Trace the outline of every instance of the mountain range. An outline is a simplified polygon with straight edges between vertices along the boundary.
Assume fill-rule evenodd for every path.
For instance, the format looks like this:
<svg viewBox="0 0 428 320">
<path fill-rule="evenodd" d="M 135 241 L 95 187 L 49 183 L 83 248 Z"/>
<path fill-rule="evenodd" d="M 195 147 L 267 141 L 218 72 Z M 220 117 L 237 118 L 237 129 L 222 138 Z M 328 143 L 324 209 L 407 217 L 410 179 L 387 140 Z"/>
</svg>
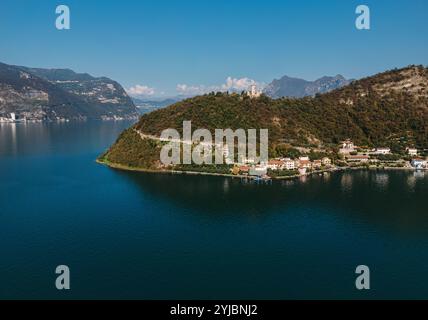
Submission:
<svg viewBox="0 0 428 320">
<path fill-rule="evenodd" d="M 175 103 L 184 99 L 182 99 L 178 97 L 163 99 L 158 100 L 148 99 L 144 99 L 133 97 L 132 98 L 132 99 L 138 110 L 139 110 L 140 114 L 145 114 L 153 111 L 158 109 L 166 107 Z"/>
<path fill-rule="evenodd" d="M 354 80 L 346 80 L 342 75 L 338 75 L 334 77 L 325 76 L 314 81 L 309 81 L 297 78 L 285 76 L 278 80 L 274 80 L 262 90 L 264 94 L 272 98 L 293 97 L 298 98 L 308 96 L 315 96 L 316 94 L 325 93 L 344 86 L 352 82 Z M 132 99 L 142 115 L 161 108 L 166 107 L 174 103 L 196 96 L 197 95 L 180 95 L 164 99 L 146 99 L 139 97 L 132 97 Z M 231 91 L 232 92 L 239 92 L 239 90 Z"/>
<path fill-rule="evenodd" d="M 129 119 L 138 117 L 138 111 L 131 99 L 119 83 L 105 77 L 94 77 L 85 73 L 77 73 L 68 69 L 43 69 L 9 65 L 0 63 L 0 117 L 7 120 L 12 112 L 18 117 L 32 121 L 57 120 L 74 120 L 97 119 L 107 120 L 114 119 Z"/>
<path fill-rule="evenodd" d="M 308 96 L 314 96 L 317 94 L 325 93 L 330 91 L 350 84 L 353 80 L 347 80 L 341 74 L 333 77 L 326 76 L 314 81 L 309 81 L 292 77 L 284 76 L 278 80 L 276 79 L 272 81 L 269 85 L 264 88 L 263 93 L 272 98 L 293 97 L 298 98 Z"/>
</svg>

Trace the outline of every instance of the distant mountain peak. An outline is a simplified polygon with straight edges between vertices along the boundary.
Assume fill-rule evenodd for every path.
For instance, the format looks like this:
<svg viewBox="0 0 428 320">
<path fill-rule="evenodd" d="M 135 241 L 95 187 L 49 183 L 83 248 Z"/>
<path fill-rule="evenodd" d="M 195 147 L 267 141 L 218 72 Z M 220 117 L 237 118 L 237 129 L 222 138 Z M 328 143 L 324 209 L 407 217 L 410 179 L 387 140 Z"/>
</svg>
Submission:
<svg viewBox="0 0 428 320">
<path fill-rule="evenodd" d="M 349 84 L 353 80 L 348 80 L 342 75 L 339 74 L 335 76 L 324 76 L 314 81 L 310 81 L 298 78 L 294 78 L 286 75 L 279 79 L 276 79 L 269 84 L 264 90 L 265 94 L 273 98 L 290 97 L 300 98 L 307 96 L 313 96 L 320 93 L 324 93 L 344 86 Z"/>
</svg>

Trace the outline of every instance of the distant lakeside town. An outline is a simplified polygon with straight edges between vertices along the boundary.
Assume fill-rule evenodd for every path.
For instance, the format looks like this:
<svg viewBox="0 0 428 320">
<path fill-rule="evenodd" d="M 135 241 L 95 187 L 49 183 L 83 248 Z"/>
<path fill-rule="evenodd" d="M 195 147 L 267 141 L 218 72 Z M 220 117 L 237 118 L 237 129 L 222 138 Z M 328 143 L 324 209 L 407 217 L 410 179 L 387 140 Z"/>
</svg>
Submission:
<svg viewBox="0 0 428 320">
<path fill-rule="evenodd" d="M 71 119 L 62 117 L 56 117 L 55 119 L 49 118 L 42 114 L 40 117 L 35 117 L 34 114 L 29 114 L 28 118 L 26 113 L 20 114 L 14 113 L 13 112 L 5 115 L 0 116 L 0 123 L 34 123 L 51 122 L 55 122 L 60 123 L 74 121 L 87 121 L 88 117 L 83 116 L 76 118 Z M 138 119 L 138 116 L 125 117 L 114 115 L 110 116 L 104 115 L 96 120 L 107 121 L 115 121 L 134 120 Z"/>
</svg>

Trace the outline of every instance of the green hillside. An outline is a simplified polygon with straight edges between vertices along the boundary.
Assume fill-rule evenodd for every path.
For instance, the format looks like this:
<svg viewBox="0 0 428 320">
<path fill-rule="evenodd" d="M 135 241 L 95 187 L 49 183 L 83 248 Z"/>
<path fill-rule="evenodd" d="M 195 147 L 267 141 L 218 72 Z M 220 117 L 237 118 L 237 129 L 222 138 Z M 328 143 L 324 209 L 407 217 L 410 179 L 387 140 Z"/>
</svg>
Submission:
<svg viewBox="0 0 428 320">
<path fill-rule="evenodd" d="M 265 96 L 253 99 L 244 94 L 213 93 L 185 100 L 163 109 L 142 116 L 134 128 L 143 133 L 159 136 L 165 128 L 176 128 L 180 133 L 184 121 L 192 121 L 192 129 L 205 128 L 213 132 L 217 128 L 269 129 L 270 153 L 275 156 L 282 150 L 293 147 L 298 147 L 334 150 L 342 139 L 351 138 L 357 145 L 370 147 L 387 146 L 402 152 L 406 146 L 415 146 L 421 149 L 428 149 L 428 69 L 421 66 L 411 66 L 401 69 L 393 70 L 353 82 L 348 86 L 325 94 L 298 99 L 283 98 L 274 100 Z M 125 138 L 129 140 L 132 132 L 121 136 L 105 157 L 109 159 L 125 158 L 124 154 L 118 155 L 117 146 L 123 143 Z"/>
</svg>

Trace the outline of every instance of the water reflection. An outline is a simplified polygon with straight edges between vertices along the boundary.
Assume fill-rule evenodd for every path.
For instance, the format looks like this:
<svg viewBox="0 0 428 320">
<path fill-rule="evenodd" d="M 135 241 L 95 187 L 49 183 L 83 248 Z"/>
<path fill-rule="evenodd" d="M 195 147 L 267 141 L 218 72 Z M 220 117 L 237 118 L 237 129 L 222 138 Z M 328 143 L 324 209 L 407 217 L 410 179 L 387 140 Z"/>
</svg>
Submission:
<svg viewBox="0 0 428 320">
<path fill-rule="evenodd" d="M 410 190 L 414 190 L 414 188 L 416 184 L 416 176 L 414 175 L 409 175 L 407 178 L 407 184 Z"/>
<path fill-rule="evenodd" d="M 414 174 L 413 174 L 416 179 L 423 179 L 425 176 L 426 172 L 421 170 L 414 171 Z"/>
<path fill-rule="evenodd" d="M 175 206 L 190 210 L 196 215 L 207 215 L 216 219 L 220 216 L 238 217 L 251 215 L 266 218 L 273 215 L 288 215 L 296 207 L 304 208 L 319 215 L 321 211 L 336 215 L 338 219 L 346 221 L 355 221 L 390 230 L 411 234 L 415 232 L 426 234 L 428 227 L 428 215 L 426 215 L 425 198 L 428 191 L 427 184 L 423 183 L 412 182 L 414 188 L 409 188 L 409 181 L 415 177 L 414 172 L 357 172 L 331 173 L 326 180 L 322 177 L 306 177 L 305 182 L 298 179 L 292 180 L 276 181 L 271 185 L 242 184 L 239 179 L 198 176 L 135 173 L 119 171 L 115 171 L 118 176 L 130 181 L 138 187 L 143 195 L 150 194 L 162 202 L 168 202 Z M 427 176 L 419 176 L 420 181 L 425 181 Z"/>
<path fill-rule="evenodd" d="M 323 175 L 323 180 L 325 181 L 329 181 L 331 177 L 331 173 L 329 172 L 324 172 Z"/>
<path fill-rule="evenodd" d="M 110 143 L 115 140 L 120 132 L 132 124 L 128 121 L 111 122 L 95 121 L 89 121 L 87 122 L 64 122 L 42 123 L 0 123 L 0 156 L 45 155 L 57 155 L 61 153 L 78 153 L 89 150 L 96 150 L 100 143 Z M 108 144 L 103 147 L 108 147 Z"/>
<path fill-rule="evenodd" d="M 341 185 L 342 191 L 346 192 L 350 192 L 352 189 L 352 188 L 354 173 L 350 173 L 346 172 L 341 175 Z"/>
<path fill-rule="evenodd" d="M 387 173 L 380 173 L 376 172 L 374 175 L 374 181 L 378 188 L 382 190 L 384 190 L 388 188 L 389 180 L 389 174 Z"/>
</svg>

